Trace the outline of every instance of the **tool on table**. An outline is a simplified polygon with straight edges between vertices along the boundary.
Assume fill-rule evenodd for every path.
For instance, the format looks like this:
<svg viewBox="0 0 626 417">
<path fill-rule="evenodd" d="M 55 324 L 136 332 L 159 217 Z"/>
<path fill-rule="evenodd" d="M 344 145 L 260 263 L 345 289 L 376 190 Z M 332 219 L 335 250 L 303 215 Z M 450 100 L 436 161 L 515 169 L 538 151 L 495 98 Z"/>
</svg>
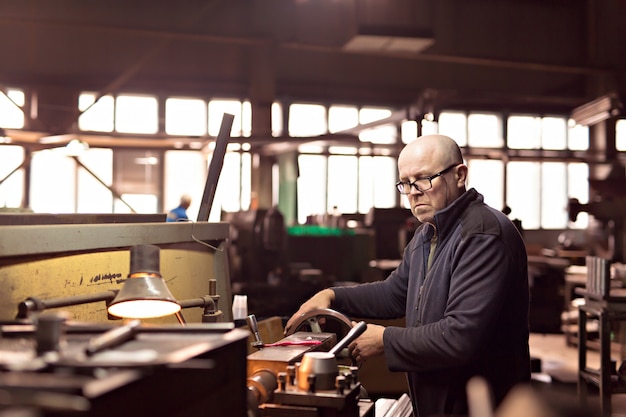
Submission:
<svg viewBox="0 0 626 417">
<path fill-rule="evenodd" d="M 127 324 L 108 331 L 89 340 L 89 342 L 85 349 L 85 353 L 90 356 L 102 351 L 119 345 L 134 338 L 137 330 L 141 323 L 140 320 L 132 320 Z"/>
<path fill-rule="evenodd" d="M 253 314 L 246 316 L 246 320 L 249 327 L 255 339 L 255 340 L 252 344 L 253 347 L 261 348 L 265 346 L 260 336 L 256 316 Z"/>
</svg>

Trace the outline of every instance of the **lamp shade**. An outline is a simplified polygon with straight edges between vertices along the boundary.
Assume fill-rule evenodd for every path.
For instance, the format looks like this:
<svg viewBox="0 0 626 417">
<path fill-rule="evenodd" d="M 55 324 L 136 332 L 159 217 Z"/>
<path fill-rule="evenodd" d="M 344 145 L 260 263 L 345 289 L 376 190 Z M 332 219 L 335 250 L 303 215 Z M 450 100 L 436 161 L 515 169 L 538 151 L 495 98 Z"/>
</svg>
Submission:
<svg viewBox="0 0 626 417">
<path fill-rule="evenodd" d="M 152 245 L 139 245 L 131 248 L 131 271 L 122 288 L 108 307 L 108 312 L 112 315 L 120 317 L 138 319 L 160 317 L 177 313 L 182 308 L 170 292 L 165 282 L 159 272 L 159 247 Z"/>
</svg>

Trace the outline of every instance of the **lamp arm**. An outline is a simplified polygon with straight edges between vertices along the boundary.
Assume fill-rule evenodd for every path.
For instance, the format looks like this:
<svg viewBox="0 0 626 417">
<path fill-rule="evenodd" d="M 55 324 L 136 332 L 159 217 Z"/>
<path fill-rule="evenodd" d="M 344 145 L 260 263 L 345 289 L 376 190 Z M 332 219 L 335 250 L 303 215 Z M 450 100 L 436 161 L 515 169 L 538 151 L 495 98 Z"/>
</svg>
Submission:
<svg viewBox="0 0 626 417">
<path fill-rule="evenodd" d="M 28 319 L 31 313 L 43 311 L 47 309 L 78 305 L 101 301 L 106 301 L 108 302 L 114 299 L 118 292 L 118 290 L 110 290 L 108 291 L 92 294 L 53 298 L 45 300 L 34 297 L 30 297 L 19 303 L 16 319 Z"/>
</svg>

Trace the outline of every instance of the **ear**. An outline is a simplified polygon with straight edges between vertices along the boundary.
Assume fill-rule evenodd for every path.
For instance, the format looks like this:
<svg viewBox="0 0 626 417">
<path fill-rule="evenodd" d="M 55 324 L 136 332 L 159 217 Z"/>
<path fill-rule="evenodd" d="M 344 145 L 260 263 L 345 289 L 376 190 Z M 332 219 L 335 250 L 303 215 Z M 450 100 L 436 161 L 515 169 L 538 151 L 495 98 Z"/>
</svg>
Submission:
<svg viewBox="0 0 626 417">
<path fill-rule="evenodd" d="M 466 184 L 467 180 L 468 168 L 465 164 L 461 164 L 456 168 L 455 172 L 455 176 L 456 182 L 458 187 L 464 187 Z"/>
</svg>

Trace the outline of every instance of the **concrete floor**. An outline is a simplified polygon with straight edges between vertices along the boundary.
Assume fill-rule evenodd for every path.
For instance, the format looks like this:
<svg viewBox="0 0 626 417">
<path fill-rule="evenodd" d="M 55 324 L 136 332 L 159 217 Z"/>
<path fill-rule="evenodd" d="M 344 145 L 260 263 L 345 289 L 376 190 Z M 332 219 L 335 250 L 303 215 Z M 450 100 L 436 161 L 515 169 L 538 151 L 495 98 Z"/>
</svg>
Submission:
<svg viewBox="0 0 626 417">
<path fill-rule="evenodd" d="M 598 401 L 598 392 L 596 387 L 589 386 L 590 397 L 588 410 L 583 410 L 580 405 L 577 389 L 578 367 L 578 347 L 567 346 L 564 334 L 531 334 L 530 341 L 531 356 L 540 359 L 542 372 L 534 374 L 532 385 L 536 394 L 558 416 L 568 417 L 573 416 L 586 416 L 593 417 L 600 416 L 600 409 Z M 612 417 L 626 417 L 626 394 L 613 394 L 612 399 Z M 589 367 L 597 368 L 599 364 L 599 355 L 597 351 L 590 350 L 587 354 L 587 362 Z"/>
</svg>

